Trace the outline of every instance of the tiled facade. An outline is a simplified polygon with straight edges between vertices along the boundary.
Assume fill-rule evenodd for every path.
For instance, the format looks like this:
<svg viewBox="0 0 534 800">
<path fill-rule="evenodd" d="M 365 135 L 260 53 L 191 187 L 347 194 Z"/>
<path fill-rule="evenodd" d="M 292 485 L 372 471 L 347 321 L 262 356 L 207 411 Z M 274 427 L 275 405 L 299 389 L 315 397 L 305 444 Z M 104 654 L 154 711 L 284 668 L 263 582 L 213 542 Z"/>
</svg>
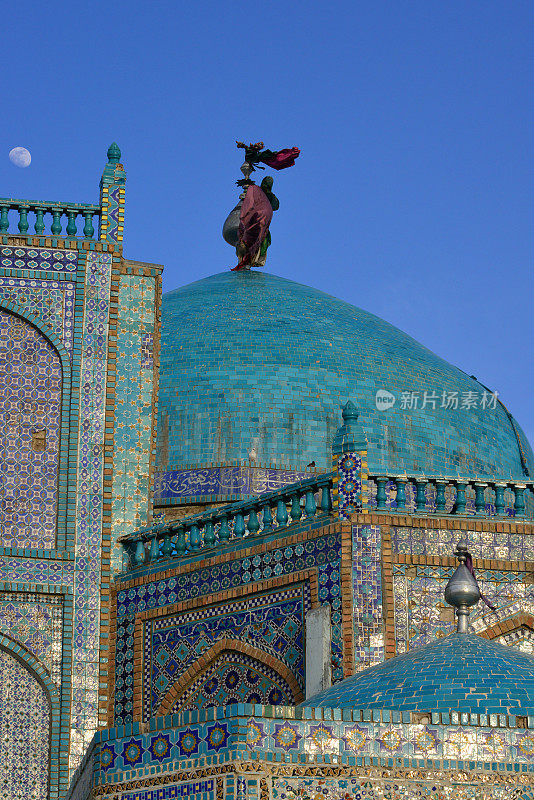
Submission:
<svg viewBox="0 0 534 800">
<path fill-rule="evenodd" d="M 509 646 L 520 639 L 526 651 L 534 625 L 534 604 L 526 595 L 534 563 L 528 561 L 534 528 L 530 522 L 381 513 L 353 500 L 354 483 L 361 479 L 365 451 L 360 451 L 358 465 L 336 462 L 334 506 L 330 520 L 287 523 L 287 528 L 258 534 L 129 569 L 117 579 L 112 639 L 116 640 L 114 710 L 109 722 L 125 726 L 103 733 L 71 797 L 85 800 L 90 784 L 104 797 L 184 796 L 200 780 L 220 781 L 221 797 L 267 796 L 267 785 L 275 797 L 316 799 L 318 795 L 340 799 L 368 797 L 377 800 L 412 798 L 524 798 L 534 783 L 534 682 L 517 689 L 523 656 L 496 647 L 494 667 L 483 639 L 470 634 L 462 644 L 475 649 L 466 656 L 454 644 L 452 614 L 442 599 L 444 584 L 456 567 L 450 551 L 460 538 L 467 538 L 482 591 L 497 607 L 494 613 L 480 603 L 472 617 L 472 628 L 481 636 Z M 337 710 L 320 709 L 320 695 L 310 709 L 304 706 L 306 610 L 325 602 L 332 606 L 332 662 Z M 493 691 L 491 704 L 481 684 L 467 713 L 455 694 L 455 677 L 467 662 L 472 664 L 472 682 L 496 679 L 501 695 Z M 398 695 L 399 669 L 389 657 L 407 651 L 404 711 Z M 352 680 L 364 678 L 362 712 L 347 693 Z M 412 647 L 434 641 L 425 660 L 416 661 L 422 675 L 413 672 Z M 386 679 L 364 671 L 372 665 L 391 674 L 391 705 L 387 705 Z M 451 673 L 440 690 L 426 688 L 444 668 Z M 412 582 L 399 605 L 398 580 L 401 575 Z M 385 694 L 376 711 L 369 710 L 369 693 Z M 349 512 L 343 486 L 350 478 L 351 507 Z M 430 602 L 438 609 L 422 624 Z M 520 704 L 504 702 L 509 691 Z M 264 695 L 253 687 L 262 683 Z"/>
<path fill-rule="evenodd" d="M 187 796 L 196 790 L 208 793 L 218 787 L 217 796 L 225 800 L 243 797 L 316 800 L 325 797 L 334 800 L 407 800 L 418 796 L 432 800 L 496 800 L 533 798 L 534 794 L 534 738 L 531 731 L 519 728 L 514 717 L 497 720 L 475 717 L 461 721 L 448 715 L 434 715 L 431 721 L 414 721 L 409 714 L 388 710 L 383 711 L 274 708 L 257 705 L 243 704 L 164 717 L 142 732 L 136 725 L 104 732 L 97 738 L 68 800 L 87 800 L 89 787 L 94 786 L 99 797 L 143 799 Z"/>
<path fill-rule="evenodd" d="M 154 361 L 147 360 L 147 335 L 158 340 L 157 300 L 161 267 L 125 261 L 115 227 L 115 239 L 95 240 L 43 235 L 27 236 L 0 235 L 0 358 L 2 434 L 0 476 L 0 644 L 2 663 L 0 714 L 10 717 L 17 735 L 2 738 L 0 786 L 10 785 L 11 797 L 59 797 L 97 729 L 105 720 L 110 587 L 113 552 L 123 525 L 147 524 L 149 517 L 149 475 L 152 469 Z M 127 517 L 112 525 L 112 511 L 127 499 Z M 136 428 L 124 431 L 135 414 Z M 24 784 L 23 773 L 35 784 Z"/>
<path fill-rule="evenodd" d="M 338 524 L 318 530 L 291 533 L 281 540 L 274 537 L 254 547 L 247 545 L 243 551 L 235 547 L 201 560 L 189 559 L 185 566 L 151 574 L 116 583 L 116 606 L 113 610 L 116 647 L 113 721 L 123 724 L 157 715 L 174 683 L 187 673 L 209 670 L 219 642 L 232 639 L 229 659 L 235 658 L 238 645 L 246 646 L 242 654 L 253 658 L 278 671 L 286 669 L 292 677 L 294 701 L 302 699 L 305 681 L 304 636 L 306 611 L 317 602 L 331 604 L 333 676 L 336 681 L 344 676 L 342 633 L 341 531 Z M 190 688 L 186 683 L 176 695 L 176 700 Z M 205 694 L 204 705 L 215 704 Z M 143 665 L 142 670 L 135 666 L 140 659 Z"/>
<path fill-rule="evenodd" d="M 524 656 L 508 655 L 510 645 L 534 653 L 534 528 L 522 517 L 532 517 L 532 453 L 517 424 L 502 404 L 427 403 L 427 390 L 463 396 L 484 388 L 384 322 L 321 292 L 270 276 L 246 272 L 217 275 L 170 294 L 164 301 L 164 343 L 159 426 L 156 432 L 160 351 L 161 268 L 123 258 L 125 172 L 114 144 L 100 185 L 100 205 L 79 213 L 99 215 L 99 240 L 0 234 L 0 359 L 2 435 L 0 439 L 0 724 L 13 733 L 0 741 L 0 789 L 19 797 L 58 800 L 89 747 L 71 790 L 71 800 L 191 797 L 197 800 L 358 800 L 528 797 L 534 774 L 534 717 L 529 691 L 515 704 L 495 693 L 491 704 L 482 690 L 468 714 L 447 691 L 460 669 L 454 659 L 453 612 L 443 601 L 444 587 L 456 567 L 451 553 L 461 537 L 466 539 L 483 594 L 496 610 L 480 604 L 471 616 L 470 656 L 477 674 L 493 673 L 503 691 L 517 692 Z M 337 697 L 337 710 L 304 707 L 312 653 L 306 648 L 311 612 L 329 612 L 322 680 L 334 682 L 326 703 Z M 461 474 L 495 484 L 501 475 L 514 477 L 487 504 L 480 480 L 447 489 L 446 503 L 438 507 L 439 476 Z M 370 710 L 378 672 L 395 686 L 390 705 Z M 179 526 L 180 514 L 217 505 L 216 529 L 207 517 Z M 432 642 L 425 670 L 414 677 L 412 650 Z M 429 678 L 444 661 L 450 666 L 450 679 L 439 695 Z M 375 403 L 379 389 L 393 390 L 400 400 L 386 412 Z M 494 662 L 488 656 L 486 638 L 509 647 Z M 432 484 L 397 475 L 407 471 L 438 477 Z M 347 690 L 351 678 L 367 688 L 352 699 Z M 401 401 L 404 392 L 425 397 L 425 406 Z M 402 698 L 394 681 L 400 677 L 413 680 Z M 345 404 L 339 431 L 339 406 L 350 394 L 359 405 Z"/>
</svg>

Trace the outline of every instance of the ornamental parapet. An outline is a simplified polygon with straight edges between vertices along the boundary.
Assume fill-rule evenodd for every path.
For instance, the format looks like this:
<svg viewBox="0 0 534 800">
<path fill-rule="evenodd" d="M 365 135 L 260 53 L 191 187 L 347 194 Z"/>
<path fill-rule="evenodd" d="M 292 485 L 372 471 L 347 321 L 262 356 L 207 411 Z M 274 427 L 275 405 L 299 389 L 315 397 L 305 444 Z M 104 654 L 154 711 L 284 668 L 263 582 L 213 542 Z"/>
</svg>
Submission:
<svg viewBox="0 0 534 800">
<path fill-rule="evenodd" d="M 126 570 L 134 570 L 146 565 L 222 548 L 229 542 L 257 536 L 277 534 L 315 524 L 351 518 L 343 499 L 343 484 L 333 471 L 293 483 L 279 490 L 220 507 L 176 521 L 151 526 L 120 537 L 126 556 Z M 412 514 L 437 517 L 457 517 L 491 519 L 525 519 L 525 493 L 533 497 L 534 482 L 500 481 L 481 481 L 465 478 L 430 477 L 418 475 L 367 475 L 361 492 L 362 502 L 359 507 L 351 507 L 351 513 L 376 511 L 394 514 Z"/>
<path fill-rule="evenodd" d="M 70 238 L 82 238 L 90 240 L 94 238 L 95 228 L 93 221 L 95 217 L 99 223 L 101 215 L 101 205 L 52 201 L 34 201 L 9 198 L 0 198 L 0 234 L 13 233 L 19 235 L 33 235 L 33 231 L 29 234 L 30 227 L 29 212 L 35 216 L 31 224 L 36 235 Z M 62 221 L 66 217 L 66 224 Z"/>
</svg>

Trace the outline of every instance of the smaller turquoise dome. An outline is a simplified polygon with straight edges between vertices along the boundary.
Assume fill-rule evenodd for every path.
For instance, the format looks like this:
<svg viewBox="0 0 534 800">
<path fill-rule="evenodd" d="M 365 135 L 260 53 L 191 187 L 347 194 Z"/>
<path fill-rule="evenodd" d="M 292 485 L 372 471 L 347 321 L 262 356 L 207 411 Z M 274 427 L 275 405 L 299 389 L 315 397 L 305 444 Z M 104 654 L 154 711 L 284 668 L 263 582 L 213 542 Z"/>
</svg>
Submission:
<svg viewBox="0 0 534 800">
<path fill-rule="evenodd" d="M 447 713 L 451 711 L 479 714 L 506 714 L 526 716 L 534 713 L 534 657 L 513 648 L 500 645 L 475 635 L 457 633 L 419 649 L 413 650 L 365 670 L 306 700 L 303 706 L 318 707 L 364 709 L 387 709 L 403 711 L 438 712 Z"/>
</svg>

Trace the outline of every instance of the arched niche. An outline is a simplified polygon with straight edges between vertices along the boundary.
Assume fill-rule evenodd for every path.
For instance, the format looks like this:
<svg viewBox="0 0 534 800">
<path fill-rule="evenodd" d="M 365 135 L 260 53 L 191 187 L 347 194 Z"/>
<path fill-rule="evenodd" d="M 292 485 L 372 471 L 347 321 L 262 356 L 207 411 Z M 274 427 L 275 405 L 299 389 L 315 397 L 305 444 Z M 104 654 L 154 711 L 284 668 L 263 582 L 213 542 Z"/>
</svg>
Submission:
<svg viewBox="0 0 534 800">
<path fill-rule="evenodd" d="M 61 430 L 61 410 L 63 377 L 62 362 L 58 351 L 39 329 L 25 319 L 0 306 L 0 382 L 2 389 L 0 396 L 0 546 L 53 549 L 56 543 L 58 474 Z"/>
<path fill-rule="evenodd" d="M 284 663 L 258 648 L 238 640 L 223 638 L 207 651 L 201 657 L 167 692 L 158 710 L 158 716 L 188 710 L 242 703 L 290 706 L 296 705 L 304 699 L 302 692 L 294 676 Z M 193 672 L 193 678 L 187 678 Z"/>
<path fill-rule="evenodd" d="M 43 684 L 25 664 L 8 650 L 0 647 L 0 797 L 8 797 L 12 800 L 47 800 L 49 793 L 51 707 L 49 694 Z"/>
</svg>

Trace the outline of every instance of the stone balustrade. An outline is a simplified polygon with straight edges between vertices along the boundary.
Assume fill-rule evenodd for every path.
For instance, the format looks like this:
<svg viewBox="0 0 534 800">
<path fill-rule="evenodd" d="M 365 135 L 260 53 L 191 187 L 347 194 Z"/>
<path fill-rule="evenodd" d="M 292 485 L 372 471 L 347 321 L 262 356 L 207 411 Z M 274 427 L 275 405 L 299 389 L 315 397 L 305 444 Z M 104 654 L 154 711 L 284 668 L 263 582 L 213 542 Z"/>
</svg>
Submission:
<svg viewBox="0 0 534 800">
<path fill-rule="evenodd" d="M 274 492 L 267 493 L 255 498 L 213 509 L 205 513 L 137 532 L 120 539 L 128 553 L 130 568 L 172 557 L 178 557 L 223 545 L 228 541 L 242 539 L 248 536 L 273 532 L 293 526 L 303 521 L 310 522 L 320 518 L 327 519 L 332 513 L 332 474 L 326 474 L 301 481 Z"/>
<path fill-rule="evenodd" d="M 525 518 L 525 491 L 532 493 L 534 486 L 533 481 L 478 481 L 460 477 L 456 478 L 413 476 L 393 476 L 370 476 L 368 480 L 368 506 L 379 511 L 389 512 L 465 516 Z"/>
<path fill-rule="evenodd" d="M 0 234 L 15 233 L 13 226 L 18 214 L 17 235 L 31 235 L 73 238 L 93 239 L 95 233 L 94 218 L 100 219 L 101 211 L 100 205 L 53 202 L 37 202 L 7 198 L 0 198 Z M 30 231 L 29 213 L 34 215 L 33 226 L 33 231 Z M 64 228 L 63 218 L 66 218 L 66 227 Z"/>
<path fill-rule="evenodd" d="M 338 516 L 333 497 L 334 473 L 329 473 L 291 484 L 280 490 L 214 509 L 180 520 L 153 526 L 120 538 L 128 557 L 128 568 L 133 569 L 167 559 L 193 555 L 200 551 L 221 547 L 227 542 L 261 534 L 277 533 L 304 522 L 334 519 Z M 534 481 L 476 481 L 471 479 L 416 476 L 379 476 L 367 477 L 364 510 L 386 513 L 493 518 L 525 518 L 525 492 L 533 493 Z"/>
</svg>

